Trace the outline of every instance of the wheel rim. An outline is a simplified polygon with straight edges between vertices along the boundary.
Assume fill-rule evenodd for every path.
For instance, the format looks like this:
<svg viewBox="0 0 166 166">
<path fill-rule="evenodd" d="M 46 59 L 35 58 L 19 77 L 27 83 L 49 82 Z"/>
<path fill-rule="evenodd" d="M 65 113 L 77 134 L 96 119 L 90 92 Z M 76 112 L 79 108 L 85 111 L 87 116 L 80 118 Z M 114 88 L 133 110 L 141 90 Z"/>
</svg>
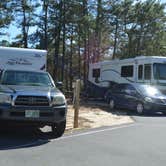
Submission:
<svg viewBox="0 0 166 166">
<path fill-rule="evenodd" d="M 138 105 L 137 103 L 137 112 L 140 114 L 144 113 L 143 112 L 143 106 L 140 102 Z"/>
<path fill-rule="evenodd" d="M 113 109 L 115 104 L 114 105 L 114 101 L 112 100 L 110 100 L 110 109 Z"/>
</svg>

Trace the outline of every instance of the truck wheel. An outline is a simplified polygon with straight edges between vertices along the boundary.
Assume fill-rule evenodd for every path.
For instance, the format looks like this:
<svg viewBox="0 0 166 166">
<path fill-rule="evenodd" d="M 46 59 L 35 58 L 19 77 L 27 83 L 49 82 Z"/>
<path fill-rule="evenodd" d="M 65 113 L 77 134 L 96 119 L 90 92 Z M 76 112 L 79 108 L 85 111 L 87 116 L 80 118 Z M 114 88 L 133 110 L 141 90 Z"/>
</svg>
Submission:
<svg viewBox="0 0 166 166">
<path fill-rule="evenodd" d="M 66 126 L 66 121 L 67 120 L 63 121 L 57 124 L 54 124 L 51 126 L 53 135 L 56 135 L 57 137 L 61 137 L 64 133 Z"/>
</svg>

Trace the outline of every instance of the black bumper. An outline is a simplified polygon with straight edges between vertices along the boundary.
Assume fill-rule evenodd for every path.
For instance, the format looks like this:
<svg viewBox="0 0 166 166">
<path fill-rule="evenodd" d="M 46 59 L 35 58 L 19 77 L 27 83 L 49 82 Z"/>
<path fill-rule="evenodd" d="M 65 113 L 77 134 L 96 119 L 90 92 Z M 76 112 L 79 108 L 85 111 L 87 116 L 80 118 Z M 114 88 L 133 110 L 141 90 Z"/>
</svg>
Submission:
<svg viewBox="0 0 166 166">
<path fill-rule="evenodd" d="M 162 112 L 166 113 L 166 105 L 153 103 L 145 103 L 144 106 L 145 111 L 148 112 L 155 112 L 153 113 L 158 112 Z"/>
<path fill-rule="evenodd" d="M 21 106 L 16 106 L 4 105 L 0 105 L 0 121 L 5 121 L 3 120 L 10 122 L 10 121 L 14 121 L 26 123 L 26 122 L 28 123 L 48 125 L 55 123 L 58 123 L 67 119 L 66 118 L 67 107 L 66 105 L 53 107 L 39 107 Z M 24 112 L 30 110 L 38 110 L 39 112 L 39 117 L 31 118 L 33 117 L 26 117 Z"/>
</svg>

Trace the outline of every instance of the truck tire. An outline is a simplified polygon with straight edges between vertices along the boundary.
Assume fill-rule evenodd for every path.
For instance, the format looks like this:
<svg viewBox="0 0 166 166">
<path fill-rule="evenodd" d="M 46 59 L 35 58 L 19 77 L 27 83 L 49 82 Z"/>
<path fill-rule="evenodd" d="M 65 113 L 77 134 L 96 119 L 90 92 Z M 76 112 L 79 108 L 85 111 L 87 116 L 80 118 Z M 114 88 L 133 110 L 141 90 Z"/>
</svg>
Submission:
<svg viewBox="0 0 166 166">
<path fill-rule="evenodd" d="M 54 124 L 51 126 L 52 130 L 52 134 L 58 136 L 56 137 L 60 137 L 64 134 L 66 126 L 66 121 L 67 120 L 63 121 L 57 124 Z"/>
</svg>

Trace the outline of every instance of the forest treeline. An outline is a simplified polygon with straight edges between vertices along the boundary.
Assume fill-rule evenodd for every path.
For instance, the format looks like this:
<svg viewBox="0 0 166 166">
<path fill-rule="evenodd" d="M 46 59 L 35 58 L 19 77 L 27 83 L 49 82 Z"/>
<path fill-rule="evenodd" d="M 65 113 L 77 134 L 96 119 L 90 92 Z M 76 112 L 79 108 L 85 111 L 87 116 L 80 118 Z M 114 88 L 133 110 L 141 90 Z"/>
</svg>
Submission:
<svg viewBox="0 0 166 166">
<path fill-rule="evenodd" d="M 64 82 L 66 90 L 71 90 L 73 79 L 80 78 L 85 82 L 87 80 L 88 64 L 96 62 L 103 59 L 108 59 L 132 57 L 143 55 L 146 56 L 166 56 L 166 5 L 158 0 L 87 0 L 6 0 L 0 2 L 0 37 L 11 35 L 12 32 L 8 31 L 8 27 L 12 25 L 18 27 L 19 33 L 11 40 L 1 40 L 0 45 L 5 46 L 42 49 L 48 50 L 48 70 L 53 76 L 55 80 L 60 80 Z"/>
</svg>

